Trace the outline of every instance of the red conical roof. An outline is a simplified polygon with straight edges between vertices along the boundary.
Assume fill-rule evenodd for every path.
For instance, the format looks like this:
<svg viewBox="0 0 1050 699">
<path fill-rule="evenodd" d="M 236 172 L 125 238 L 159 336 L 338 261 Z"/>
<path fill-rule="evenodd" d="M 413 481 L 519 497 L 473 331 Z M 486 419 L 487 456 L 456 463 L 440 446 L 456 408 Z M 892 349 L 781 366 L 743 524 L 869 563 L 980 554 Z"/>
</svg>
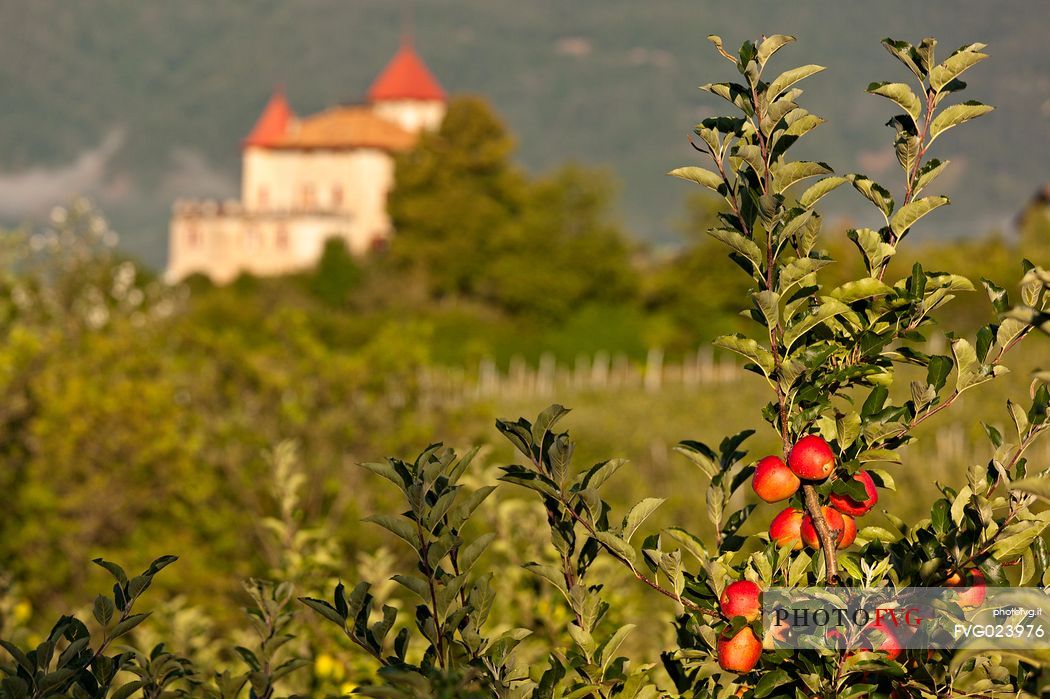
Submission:
<svg viewBox="0 0 1050 699">
<path fill-rule="evenodd" d="M 286 133 L 289 125 L 294 118 L 294 114 L 289 105 L 282 89 L 278 88 L 271 97 L 262 114 L 257 121 L 251 132 L 242 142 L 243 147 L 266 147 L 274 145 L 280 141 Z"/>
<path fill-rule="evenodd" d="M 405 41 L 398 52 L 370 88 L 368 92 L 368 99 L 373 102 L 389 100 L 435 100 L 444 101 L 446 96 L 444 91 L 428 68 L 412 47 L 410 41 Z"/>
</svg>

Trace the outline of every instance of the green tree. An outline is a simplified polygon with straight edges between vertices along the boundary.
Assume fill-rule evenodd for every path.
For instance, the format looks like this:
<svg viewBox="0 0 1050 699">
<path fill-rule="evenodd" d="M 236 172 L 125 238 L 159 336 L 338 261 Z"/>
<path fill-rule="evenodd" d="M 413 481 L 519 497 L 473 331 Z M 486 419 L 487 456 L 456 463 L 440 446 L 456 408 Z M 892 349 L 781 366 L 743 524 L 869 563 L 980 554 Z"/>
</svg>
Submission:
<svg viewBox="0 0 1050 699">
<path fill-rule="evenodd" d="M 614 188 L 608 175 L 576 166 L 567 166 L 546 177 L 531 181 L 512 164 L 513 139 L 484 101 L 468 97 L 453 102 L 439 131 L 423 136 L 418 147 L 398 160 L 390 210 L 397 233 L 391 247 L 395 262 L 424 273 L 433 296 L 458 295 L 483 299 L 511 313 L 560 320 L 581 303 L 619 303 L 632 297 L 638 281 L 631 265 L 631 250 L 621 230 L 613 223 L 610 211 Z"/>
<path fill-rule="evenodd" d="M 587 304 L 611 305 L 633 301 L 638 284 L 637 274 L 632 265 L 631 249 L 623 233 L 611 220 L 610 207 L 614 189 L 611 179 L 604 173 L 570 165 L 530 184 L 526 204 L 519 218 L 507 227 L 505 236 L 493 241 L 493 257 L 483 272 L 479 284 L 483 296 L 509 311 L 551 320 L 562 320 L 575 309 Z"/>
<path fill-rule="evenodd" d="M 485 102 L 478 97 L 465 97 L 451 101 L 441 127 L 434 133 L 424 133 L 417 147 L 397 160 L 394 188 L 390 198 L 390 212 L 396 232 L 390 251 L 395 261 L 425 274 L 434 295 L 474 294 L 498 241 L 504 237 L 523 207 L 527 191 L 524 177 L 510 162 L 515 144 L 503 125 Z"/>
<path fill-rule="evenodd" d="M 346 304 L 352 291 L 360 285 L 362 280 L 361 268 L 351 254 L 345 241 L 337 236 L 326 241 L 321 258 L 316 267 L 307 277 L 307 286 L 318 299 L 333 307 L 340 307 Z"/>
</svg>

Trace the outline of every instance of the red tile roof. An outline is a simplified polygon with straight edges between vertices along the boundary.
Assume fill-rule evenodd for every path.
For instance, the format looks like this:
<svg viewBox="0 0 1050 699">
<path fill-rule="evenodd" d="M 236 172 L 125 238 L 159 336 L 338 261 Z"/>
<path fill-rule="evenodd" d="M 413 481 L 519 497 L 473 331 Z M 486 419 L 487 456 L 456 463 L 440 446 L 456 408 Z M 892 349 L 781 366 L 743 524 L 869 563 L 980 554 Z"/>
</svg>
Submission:
<svg viewBox="0 0 1050 699">
<path fill-rule="evenodd" d="M 271 97 L 262 114 L 257 121 L 251 132 L 242 142 L 243 147 L 267 147 L 272 145 L 284 136 L 295 116 L 288 103 L 282 89 L 277 89 Z"/>
<path fill-rule="evenodd" d="M 368 92 L 368 99 L 373 102 L 389 100 L 445 100 L 446 94 L 436 79 L 409 43 L 405 41 L 395 56 L 372 85 Z"/>
</svg>

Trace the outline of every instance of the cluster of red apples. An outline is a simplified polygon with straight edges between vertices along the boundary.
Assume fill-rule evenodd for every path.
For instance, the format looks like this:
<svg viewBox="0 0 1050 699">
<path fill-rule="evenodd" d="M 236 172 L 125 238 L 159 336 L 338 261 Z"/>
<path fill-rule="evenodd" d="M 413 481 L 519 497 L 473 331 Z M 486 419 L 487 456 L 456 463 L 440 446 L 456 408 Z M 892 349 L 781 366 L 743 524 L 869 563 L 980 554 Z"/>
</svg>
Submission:
<svg viewBox="0 0 1050 699">
<path fill-rule="evenodd" d="M 777 456 L 767 456 L 758 462 L 752 481 L 753 489 L 760 498 L 770 503 L 786 500 L 797 492 L 803 481 L 814 483 L 826 480 L 835 470 L 835 457 L 828 443 L 819 435 L 808 435 L 798 440 L 789 453 L 787 463 Z M 823 516 L 840 550 L 849 546 L 856 540 L 857 528 L 854 518 L 863 515 L 873 508 L 878 499 L 876 487 L 870 475 L 865 471 L 859 471 L 852 477 L 863 485 L 866 496 L 861 502 L 845 494 L 832 493 L 828 498 L 830 506 L 822 506 Z M 780 546 L 789 546 L 797 550 L 805 546 L 815 549 L 820 548 L 821 543 L 811 517 L 800 508 L 788 506 L 772 520 L 769 530 L 770 539 Z"/>
<path fill-rule="evenodd" d="M 786 500 L 795 495 L 804 481 L 814 483 L 826 480 L 834 472 L 836 459 L 828 443 L 819 435 L 808 435 L 798 440 L 789 452 L 787 463 L 778 456 L 767 456 L 758 462 L 752 480 L 753 489 L 760 498 L 770 503 Z M 857 537 L 857 527 L 854 518 L 863 515 L 873 508 L 878 499 L 875 483 L 867 472 L 859 471 L 853 477 L 863 485 L 866 496 L 862 502 L 846 495 L 834 493 L 828 497 L 830 506 L 822 506 L 823 516 L 839 550 L 850 546 Z M 770 539 L 782 547 L 820 549 L 821 542 L 811 517 L 798 507 L 787 507 L 772 520 L 769 530 Z M 724 669 L 739 673 L 749 672 L 758 661 L 762 650 L 762 643 L 750 626 L 744 626 L 734 634 L 722 634 L 717 645 L 719 664 Z M 727 586 L 720 599 L 721 612 L 728 620 L 740 615 L 749 622 L 757 620 L 761 613 L 761 589 L 753 581 L 741 580 Z"/>
<path fill-rule="evenodd" d="M 768 456 L 758 461 L 752 481 L 753 489 L 760 498 L 769 503 L 779 502 L 792 497 L 804 482 L 815 483 L 824 481 L 834 473 L 836 460 L 828 443 L 818 435 L 808 435 L 798 440 L 789 452 L 787 463 L 777 456 Z M 851 477 L 863 485 L 865 497 L 861 502 L 841 493 L 831 493 L 828 498 L 830 505 L 821 507 L 825 521 L 840 550 L 853 544 L 858 533 L 855 518 L 868 513 L 877 504 L 878 496 L 873 479 L 866 471 L 859 471 Z M 757 664 L 762 652 L 762 642 L 749 625 L 745 625 L 734 634 L 728 629 L 718 638 L 717 649 L 719 664 L 723 669 L 738 673 L 748 673 Z M 820 549 L 821 543 L 811 517 L 798 507 L 787 507 L 772 520 L 769 530 L 770 539 L 782 547 Z M 761 615 L 761 587 L 749 580 L 740 580 L 727 585 L 720 598 L 720 611 L 728 621 L 740 615 L 749 623 L 756 621 Z M 956 571 L 944 581 L 944 586 L 961 588 L 956 601 L 963 607 L 976 607 L 984 601 L 986 591 L 984 575 L 975 567 L 961 573 Z M 874 647 L 892 660 L 900 654 L 902 645 L 890 627 L 877 624 L 872 627 L 882 632 L 882 641 Z"/>
</svg>

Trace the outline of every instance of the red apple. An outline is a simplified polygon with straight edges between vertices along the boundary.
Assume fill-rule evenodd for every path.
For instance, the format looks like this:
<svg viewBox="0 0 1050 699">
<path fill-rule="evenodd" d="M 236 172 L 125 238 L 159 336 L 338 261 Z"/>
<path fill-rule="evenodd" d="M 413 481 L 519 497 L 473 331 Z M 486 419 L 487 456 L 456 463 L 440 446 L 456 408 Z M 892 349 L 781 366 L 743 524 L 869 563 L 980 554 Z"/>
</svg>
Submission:
<svg viewBox="0 0 1050 699">
<path fill-rule="evenodd" d="M 855 520 L 850 515 L 842 514 L 841 517 L 843 521 L 843 530 L 837 546 L 838 549 L 845 549 L 854 543 L 858 532 Z"/>
<path fill-rule="evenodd" d="M 818 435 L 807 435 L 798 440 L 791 449 L 788 458 L 788 466 L 800 479 L 817 481 L 825 479 L 832 473 L 835 463 L 835 456 L 827 442 Z"/>
<path fill-rule="evenodd" d="M 845 528 L 845 524 L 841 514 L 832 508 L 825 506 L 820 508 L 837 544 L 842 538 Z M 810 516 L 808 514 L 804 516 L 800 526 L 800 535 L 806 546 L 815 549 L 819 549 L 821 545 L 817 531 Z"/>
<path fill-rule="evenodd" d="M 902 649 L 902 645 L 897 636 L 888 624 L 881 622 L 873 622 L 864 629 L 867 631 L 879 632 L 877 633 L 865 634 L 866 638 L 877 637 L 881 639 L 876 647 L 872 648 L 873 644 L 869 644 L 862 649 L 885 652 L 888 660 L 895 660 L 901 653 Z"/>
<path fill-rule="evenodd" d="M 976 607 L 984 602 L 987 592 L 986 578 L 982 571 L 977 568 L 968 569 L 963 576 L 957 571 L 945 581 L 945 585 L 949 587 L 960 587 L 956 597 L 956 602 L 962 607 Z"/>
<path fill-rule="evenodd" d="M 843 514 L 858 516 L 865 514 L 872 509 L 878 500 L 877 489 L 869 473 L 862 470 L 853 475 L 853 479 L 862 483 L 867 497 L 862 501 L 858 501 L 846 495 L 833 493 L 829 496 L 830 504 Z"/>
<path fill-rule="evenodd" d="M 796 550 L 800 550 L 802 545 L 800 529 L 804 513 L 801 509 L 790 507 L 780 512 L 771 522 L 769 529 L 769 538 L 779 546 L 789 546 Z"/>
<path fill-rule="evenodd" d="M 742 674 L 751 671 L 757 663 L 761 655 L 762 645 L 750 626 L 746 626 L 731 637 L 724 632 L 719 638 L 717 644 L 718 661 L 721 668 L 728 671 Z"/>
<path fill-rule="evenodd" d="M 768 456 L 758 461 L 752 480 L 752 486 L 757 495 L 765 501 L 771 503 L 787 499 L 797 491 L 801 482 L 781 458 L 774 456 Z"/>
<path fill-rule="evenodd" d="M 742 616 L 750 622 L 758 619 L 761 614 L 761 588 L 753 582 L 748 580 L 739 580 L 727 586 L 720 597 L 720 605 L 722 613 L 728 620 L 736 616 Z"/>
</svg>

